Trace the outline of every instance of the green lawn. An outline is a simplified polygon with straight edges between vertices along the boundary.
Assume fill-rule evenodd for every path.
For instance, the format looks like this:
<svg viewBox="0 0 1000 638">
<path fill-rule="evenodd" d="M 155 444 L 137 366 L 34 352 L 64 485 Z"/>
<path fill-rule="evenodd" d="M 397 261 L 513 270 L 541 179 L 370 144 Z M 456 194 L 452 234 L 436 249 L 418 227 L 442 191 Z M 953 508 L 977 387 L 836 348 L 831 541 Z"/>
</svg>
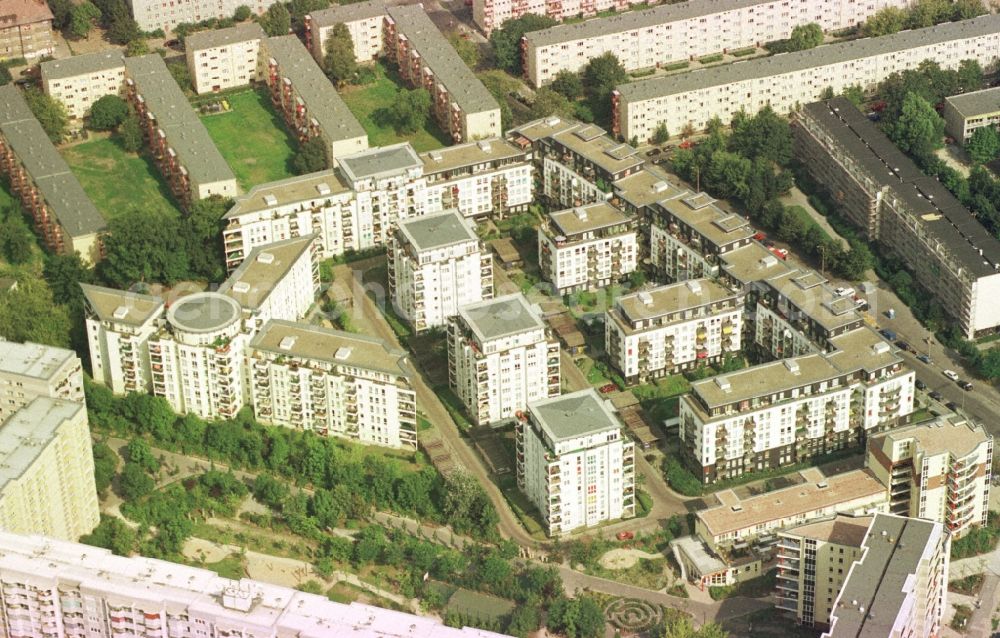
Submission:
<svg viewBox="0 0 1000 638">
<path fill-rule="evenodd" d="M 242 188 L 247 191 L 253 186 L 294 176 L 290 163 L 298 148 L 294 139 L 286 130 L 284 123 L 274 111 L 265 92 L 247 91 L 226 97 L 231 107 L 231 111 L 203 116 L 202 121 L 219 150 L 235 174 Z"/>
<path fill-rule="evenodd" d="M 113 139 L 104 138 L 64 148 L 60 152 L 97 208 L 110 220 L 140 205 L 173 216 L 178 216 L 179 212 L 168 187 L 153 163 L 147 156 L 128 153 Z"/>
<path fill-rule="evenodd" d="M 373 147 L 389 145 L 408 141 L 418 153 L 439 148 L 452 144 L 451 140 L 438 126 L 431 113 L 428 117 L 425 128 L 413 134 L 400 135 L 393 128 L 376 124 L 374 114 L 380 109 L 390 107 L 395 101 L 400 90 L 409 88 L 398 76 L 396 72 L 381 63 L 376 63 L 377 80 L 369 85 L 345 87 L 340 93 L 348 107 L 369 135 L 369 145 Z"/>
</svg>

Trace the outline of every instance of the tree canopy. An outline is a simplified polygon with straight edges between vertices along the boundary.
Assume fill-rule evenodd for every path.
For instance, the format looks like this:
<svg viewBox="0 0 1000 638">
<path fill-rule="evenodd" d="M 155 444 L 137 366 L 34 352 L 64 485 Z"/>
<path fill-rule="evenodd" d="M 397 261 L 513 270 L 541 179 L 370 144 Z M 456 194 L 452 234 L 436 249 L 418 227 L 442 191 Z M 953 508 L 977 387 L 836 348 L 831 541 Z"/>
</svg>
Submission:
<svg viewBox="0 0 1000 638">
<path fill-rule="evenodd" d="M 110 219 L 108 223 L 108 231 L 104 239 L 105 257 L 99 264 L 98 269 L 102 279 L 111 286 L 125 290 L 138 282 L 154 282 L 170 284 L 189 276 L 189 260 L 178 219 L 148 208 L 135 208 L 127 214 Z"/>
<path fill-rule="evenodd" d="M 535 91 L 535 98 L 531 108 L 530 115 L 531 119 L 537 119 L 555 115 L 565 118 L 573 118 L 575 111 L 574 104 L 563 95 L 548 87 L 544 87 Z"/>
<path fill-rule="evenodd" d="M 789 38 L 768 44 L 767 47 L 772 53 L 790 52 L 804 50 L 813 48 L 823 43 L 824 37 L 823 31 L 821 26 L 815 23 L 807 23 L 809 24 L 798 25 L 793 28 Z"/>
<path fill-rule="evenodd" d="M 521 38 L 527 33 L 544 29 L 556 25 L 557 21 L 550 17 L 528 13 L 518 18 L 514 18 L 504 21 L 501 27 L 491 32 L 489 39 L 494 55 L 496 66 L 517 77 L 521 76 L 523 72 L 521 53 Z"/>
<path fill-rule="evenodd" d="M 36 88 L 30 88 L 24 91 L 24 97 L 30 109 L 52 142 L 58 145 L 68 134 L 68 117 L 64 105 L 59 101 Z"/>
<path fill-rule="evenodd" d="M 118 128 L 116 135 L 122 146 L 127 152 L 137 153 L 143 148 L 143 135 L 140 123 L 138 117 L 135 113 L 130 113 Z"/>
<path fill-rule="evenodd" d="M 65 26 L 65 30 L 68 36 L 77 39 L 85 38 L 89 33 L 99 18 L 101 18 L 101 11 L 92 2 L 86 1 L 77 4 L 73 4 L 69 12 L 68 22 Z"/>
<path fill-rule="evenodd" d="M 276 2 L 270 6 L 264 14 L 258 17 L 258 21 L 268 36 L 279 36 L 288 34 L 291 28 L 291 16 L 284 4 L 280 2 Z"/>
<path fill-rule="evenodd" d="M 250 7 L 246 5 L 240 5 L 235 9 L 233 17 L 235 21 L 240 22 L 244 22 L 250 19 L 253 15 L 252 11 Z"/>
<path fill-rule="evenodd" d="M 903 151 L 918 157 L 928 157 L 938 148 L 942 146 L 945 122 L 938 114 L 932 104 L 918 94 L 910 93 L 904 99 L 900 115 L 892 125 L 888 127 L 887 133 L 896 145 Z"/>
<path fill-rule="evenodd" d="M 907 23 L 908 17 L 906 11 L 898 7 L 889 6 L 879 11 L 867 19 L 861 30 L 864 36 L 869 37 L 877 37 L 896 33 L 904 29 Z"/>
<path fill-rule="evenodd" d="M 431 111 L 431 95 L 424 87 L 410 90 L 403 90 L 398 95 L 398 99 L 391 106 L 379 109 L 373 114 L 373 118 L 382 125 L 392 126 L 398 134 L 412 134 L 423 128 L 426 124 Z"/>
<path fill-rule="evenodd" d="M 967 143 L 966 142 L 965 148 L 974 162 L 981 164 L 989 162 L 997 158 L 1000 153 L 1000 134 L 994 126 L 988 125 L 975 130 Z"/>
<path fill-rule="evenodd" d="M 71 326 L 66 308 L 54 303 L 51 292 L 44 281 L 37 279 L 25 279 L 18 282 L 18 286 L 12 290 L 0 292 L 0 334 L 10 341 L 19 342 L 28 341 L 60 347 L 69 347 L 69 337 Z"/>
<path fill-rule="evenodd" d="M 125 120 L 129 114 L 129 109 L 127 103 L 120 97 L 116 95 L 110 94 L 101 97 L 92 105 L 89 123 L 90 128 L 97 130 L 110 130 L 115 128 Z"/>
<path fill-rule="evenodd" d="M 320 136 L 316 136 L 301 144 L 298 151 L 292 160 L 292 166 L 296 173 L 300 175 L 311 173 L 323 170 L 327 168 L 329 164 L 327 155 L 326 144 Z"/>
<path fill-rule="evenodd" d="M 334 24 L 326 43 L 324 61 L 324 69 L 333 82 L 339 86 L 344 85 L 354 77 L 359 67 L 355 56 L 353 42 L 348 28 L 342 23 Z"/>
<path fill-rule="evenodd" d="M 558 72 L 549 84 L 548 87 L 571 100 L 579 99 L 584 93 L 584 86 L 579 74 L 564 68 Z"/>
<path fill-rule="evenodd" d="M 618 58 L 610 51 L 590 60 L 582 72 L 582 80 L 591 112 L 598 121 L 609 121 L 611 112 L 611 94 L 617 85 L 624 83 L 628 80 L 628 74 Z"/>
</svg>

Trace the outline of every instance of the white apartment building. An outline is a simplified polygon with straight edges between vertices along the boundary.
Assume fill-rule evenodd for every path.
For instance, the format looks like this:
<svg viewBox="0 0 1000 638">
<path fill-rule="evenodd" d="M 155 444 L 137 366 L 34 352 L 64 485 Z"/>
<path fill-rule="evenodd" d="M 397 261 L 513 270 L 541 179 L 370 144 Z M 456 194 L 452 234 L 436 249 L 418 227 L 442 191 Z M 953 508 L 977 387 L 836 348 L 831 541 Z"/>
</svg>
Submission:
<svg viewBox="0 0 1000 638">
<path fill-rule="evenodd" d="M 83 379 L 80 359 L 71 350 L 32 343 L 19 343 L 4 341 L 0 335 L 0 421 L 9 417 L 38 397 L 44 397 L 82 403 L 84 399 Z"/>
<path fill-rule="evenodd" d="M 222 91 L 251 84 L 263 79 L 263 66 L 260 59 L 261 43 L 267 36 L 258 23 L 250 22 L 223 29 L 196 32 L 186 37 L 184 43 L 186 60 L 195 92 L 199 94 Z"/>
<path fill-rule="evenodd" d="M 517 458 L 517 476 L 519 487 L 538 508 L 541 513 L 550 536 L 560 536 L 581 528 L 593 526 L 606 521 L 632 517 L 635 511 L 634 444 L 625 434 L 611 407 L 591 388 L 529 403 L 527 412 L 515 422 Z"/>
<path fill-rule="evenodd" d="M 522 57 L 527 78 L 537 87 L 546 84 L 561 70 L 578 72 L 592 59 L 609 52 L 615 54 L 627 71 L 658 67 L 674 62 L 691 60 L 711 54 L 761 46 L 772 41 L 788 38 L 796 26 L 815 23 L 825 31 L 836 31 L 860 24 L 873 14 L 887 7 L 909 7 L 913 0 L 800 0 L 791 4 L 785 0 L 723 0 L 689 1 L 580 22 L 526 33 L 522 45 Z"/>
<path fill-rule="evenodd" d="M 507 638 L 501 635 L 473 628 L 448 628 L 433 619 L 356 603 L 344 604 L 331 601 L 325 597 L 248 579 L 236 581 L 224 578 L 212 571 L 144 557 L 119 557 L 101 548 L 36 536 L 22 536 L 0 531 L 0 594 L 7 603 L 0 610 L 3 625 L 12 635 L 111 636 L 124 634 L 144 638 L 163 636 L 202 638 L 227 635 L 245 638 L 274 638 L 280 635 L 313 638 L 347 635 L 363 638 Z"/>
<path fill-rule="evenodd" d="M 829 628 L 822 638 L 844 638 L 860 636 L 911 636 L 915 638 L 931 638 L 941 635 L 947 603 L 948 574 L 951 537 L 940 523 L 880 513 L 876 515 L 863 541 L 861 557 L 851 565 L 847 578 L 836 599 L 830 616 Z"/>
<path fill-rule="evenodd" d="M 164 301 L 158 297 L 116 290 L 81 283 L 83 289 L 85 322 L 91 363 L 91 373 L 95 382 L 107 386 L 113 393 L 122 395 L 134 392 L 148 392 L 152 391 L 148 339 L 159 330 L 159 320 L 164 312 Z"/>
<path fill-rule="evenodd" d="M 414 373 L 405 352 L 390 348 L 382 341 L 374 338 L 287 321 L 273 320 L 266 323 L 248 345 L 246 367 L 254 413 L 261 422 L 295 428 L 387 447 L 417 449 L 415 395 L 411 380 Z"/>
<path fill-rule="evenodd" d="M 605 346 L 609 363 L 619 371 L 627 384 L 642 383 L 651 379 L 702 365 L 718 363 L 729 353 L 740 353 L 745 301 L 743 292 L 730 289 L 715 280 L 699 279 L 658 287 L 618 297 L 613 307 L 605 312 Z"/>
<path fill-rule="evenodd" d="M 0 423 L 0 527 L 8 532 L 42 534 L 66 540 L 74 540 L 92 531 L 99 521 L 99 510 L 94 475 L 94 466 L 86 407 L 82 400 L 74 401 L 39 396 Z"/>
<path fill-rule="evenodd" d="M 227 223 L 223 233 L 228 268 L 235 268 L 252 248 L 308 233 L 317 233 L 322 258 L 340 255 L 349 250 L 361 250 L 386 244 L 389 228 L 399 220 L 456 208 L 466 217 L 489 215 L 500 217 L 523 210 L 534 200 L 532 191 L 533 169 L 530 154 L 503 140 L 498 139 L 453 146 L 417 155 L 407 143 L 374 149 L 340 158 L 335 169 L 256 186 L 238 199 L 224 217 Z"/>
<path fill-rule="evenodd" d="M 579 16 L 589 17 L 608 10 L 624 11 L 634 4 L 638 4 L 640 0 L 474 0 L 472 8 L 474 22 L 487 36 L 494 29 L 499 27 L 508 19 L 517 18 L 529 13 L 548 16 L 558 21 Z"/>
<path fill-rule="evenodd" d="M 802 461 L 810 457 L 859 444 L 868 435 L 893 427 L 913 411 L 915 373 L 904 366 L 897 352 L 868 327 L 849 332 L 832 340 L 830 354 L 812 354 L 764 364 L 693 383 L 691 393 L 680 398 L 680 434 L 686 456 L 704 483 L 739 476 L 749 471 L 769 469 Z"/>
<path fill-rule="evenodd" d="M 558 341 L 552 337 L 538 313 L 521 293 L 518 293 L 459 307 L 457 315 L 451 318 L 448 329 L 449 384 L 465 405 L 477 425 L 484 425 L 514 418 L 517 413 L 525 410 L 529 402 L 560 395 L 560 350 Z"/>
<path fill-rule="evenodd" d="M 492 256 L 483 247 L 471 223 L 453 209 L 441 213 L 400 221 L 390 237 L 388 250 L 389 292 L 396 311 L 409 322 L 417 333 L 446 323 L 449 317 L 456 315 L 459 307 L 493 297 Z"/>
<path fill-rule="evenodd" d="M 868 439 L 867 465 L 889 489 L 891 511 L 895 514 L 931 520 L 944 524 L 953 538 L 961 538 L 974 527 L 987 525 L 993 446 L 993 438 L 982 427 L 951 413 L 928 422 L 897 429 Z"/>
<path fill-rule="evenodd" d="M 549 213 L 545 224 L 538 228 L 539 267 L 543 278 L 553 284 L 559 294 L 592 289 L 617 283 L 637 268 L 639 250 L 634 220 L 610 204 L 602 202 Z"/>
<path fill-rule="evenodd" d="M 95 53 L 42 62 L 40 68 L 43 91 L 63 104 L 71 121 L 76 125 L 82 125 L 82 119 L 88 115 L 91 105 L 104 95 L 122 95 L 124 86 L 125 74 L 124 54 L 119 50 L 115 49 Z"/>
<path fill-rule="evenodd" d="M 893 73 L 917 67 L 924 60 L 933 59 L 946 69 L 955 69 L 962 60 L 975 59 L 988 71 L 994 69 L 1000 48 L 1000 15 L 987 15 L 971 20 L 946 23 L 922 29 L 906 31 L 878 38 L 865 38 L 797 52 L 761 58 L 691 72 L 620 85 L 612 94 L 614 133 L 622 139 L 648 140 L 661 122 L 674 134 L 691 124 L 696 130 L 706 129 L 709 119 L 716 117 L 727 123 L 739 111 L 754 113 L 769 104 L 778 114 L 788 113 L 801 104 L 815 101 L 830 89 L 837 95 L 852 85 L 860 85 L 867 93 Z"/>
<path fill-rule="evenodd" d="M 196 23 L 213 18 L 232 18 L 237 8 L 241 6 L 248 6 L 255 15 L 262 15 L 275 0 L 195 0 L 191 2 L 177 2 L 173 4 L 152 0 L 129 0 L 133 17 L 143 31 L 153 31 L 160 29 L 170 33 L 179 23 Z"/>
<path fill-rule="evenodd" d="M 313 12 L 305 16 L 307 46 L 317 61 L 322 61 L 325 55 L 327 40 L 335 25 L 344 24 L 351 36 L 356 60 L 360 63 L 377 60 L 385 49 L 385 32 L 384 25 L 388 3 L 383 0 L 375 0 L 333 6 L 329 8 Z"/>
</svg>

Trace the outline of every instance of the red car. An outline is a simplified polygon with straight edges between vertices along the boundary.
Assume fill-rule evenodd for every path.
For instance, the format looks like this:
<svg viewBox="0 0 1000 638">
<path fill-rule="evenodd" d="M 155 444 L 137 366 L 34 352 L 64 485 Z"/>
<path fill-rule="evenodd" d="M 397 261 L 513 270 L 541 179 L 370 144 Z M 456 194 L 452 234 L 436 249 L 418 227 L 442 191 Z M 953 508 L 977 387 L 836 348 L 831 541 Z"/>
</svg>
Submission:
<svg viewBox="0 0 1000 638">
<path fill-rule="evenodd" d="M 616 538 L 620 541 L 630 540 L 634 539 L 634 532 L 628 531 L 623 531 L 616 534 Z"/>
<path fill-rule="evenodd" d="M 617 386 L 613 383 L 609 383 L 604 385 L 599 388 L 599 392 L 604 393 L 609 393 L 613 392 L 617 390 Z"/>
</svg>

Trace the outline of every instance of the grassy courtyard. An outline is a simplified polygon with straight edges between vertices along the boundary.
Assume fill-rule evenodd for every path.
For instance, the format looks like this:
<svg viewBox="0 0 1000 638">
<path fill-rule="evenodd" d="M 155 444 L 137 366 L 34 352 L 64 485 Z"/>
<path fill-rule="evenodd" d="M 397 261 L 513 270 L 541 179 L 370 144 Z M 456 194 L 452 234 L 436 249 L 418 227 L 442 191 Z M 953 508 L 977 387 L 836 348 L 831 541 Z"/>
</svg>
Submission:
<svg viewBox="0 0 1000 638">
<path fill-rule="evenodd" d="M 418 153 L 442 147 L 452 143 L 446 134 L 440 130 L 432 115 L 428 117 L 425 127 L 414 134 L 400 135 L 392 127 L 377 123 L 377 112 L 393 105 L 401 89 L 409 89 L 395 71 L 378 62 L 375 67 L 377 78 L 375 82 L 362 86 L 352 86 L 344 88 L 340 93 L 348 107 L 362 125 L 369 137 L 369 144 L 373 147 L 389 145 L 408 141 Z"/>
<path fill-rule="evenodd" d="M 202 121 L 219 150 L 235 174 L 241 187 L 248 191 L 252 186 L 293 176 L 291 161 L 297 150 L 296 142 L 286 129 L 283 121 L 274 111 L 265 92 L 247 91 L 225 97 L 232 109 L 226 112 L 203 116 Z"/>
<path fill-rule="evenodd" d="M 103 138 L 63 148 L 61 153 L 86 192 L 100 212 L 108 219 L 114 218 L 140 205 L 173 216 L 179 215 L 179 211 L 172 198 L 169 188 L 150 158 L 126 152 L 114 138 Z"/>
</svg>

